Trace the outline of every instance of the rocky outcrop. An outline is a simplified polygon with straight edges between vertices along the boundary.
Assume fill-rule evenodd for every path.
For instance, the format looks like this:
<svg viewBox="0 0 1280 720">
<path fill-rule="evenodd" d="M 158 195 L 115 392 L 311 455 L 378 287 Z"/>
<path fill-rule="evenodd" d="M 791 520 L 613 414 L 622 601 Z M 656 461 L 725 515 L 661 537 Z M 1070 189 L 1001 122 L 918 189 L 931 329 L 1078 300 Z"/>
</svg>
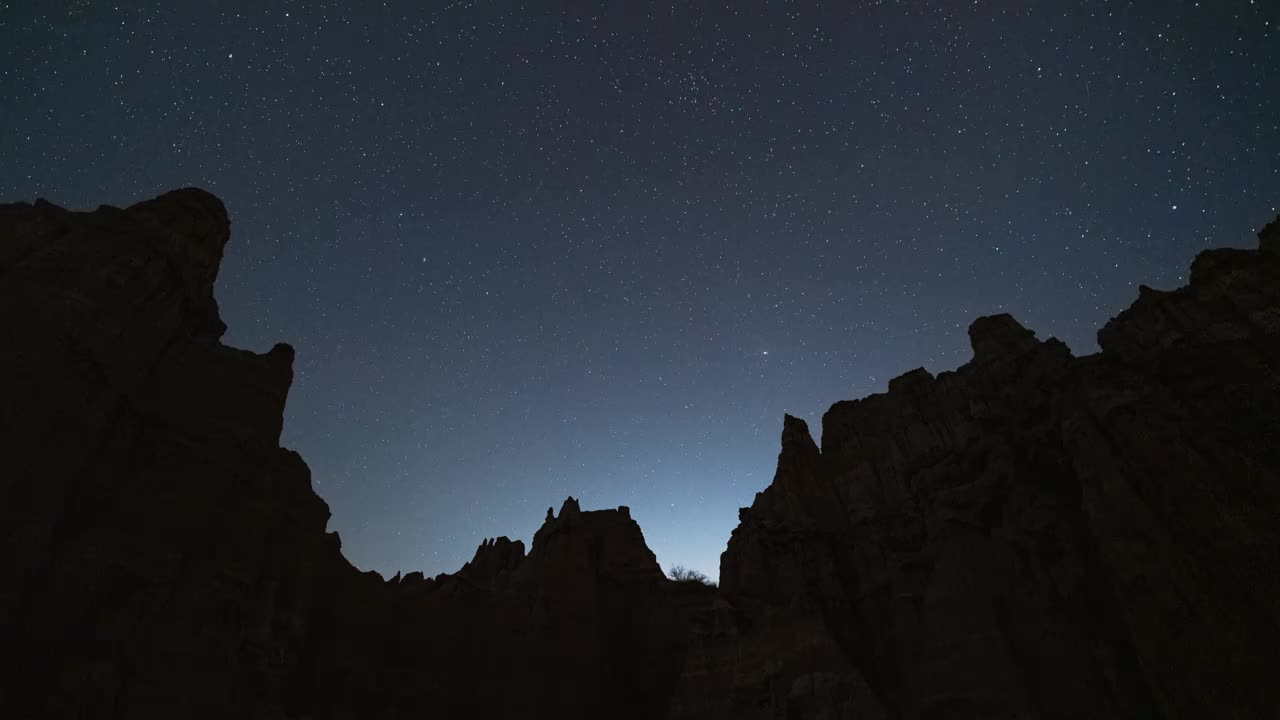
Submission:
<svg viewBox="0 0 1280 720">
<path fill-rule="evenodd" d="M 888 393 L 836 404 L 824 415 L 820 450 L 801 421 L 787 417 L 775 480 L 743 514 L 722 558 L 721 587 L 747 614 L 783 613 L 786 624 L 816 617 L 848 666 L 785 658 L 730 671 L 750 683 L 727 683 L 728 696 L 760 697 L 761 711 L 745 712 L 746 703 L 730 699 L 723 717 L 818 717 L 811 695 L 825 693 L 825 717 L 995 718 L 1032 717 L 1269 717 L 1280 704 L 1280 691 L 1268 678 L 1280 661 L 1280 376 L 1280 266 L 1273 225 L 1262 233 L 1263 250 L 1209 250 L 1195 260 L 1189 286 L 1166 294 L 1144 288 L 1138 301 L 1099 332 L 1100 354 L 1076 359 L 1058 340 L 1041 341 L 1007 315 L 979 318 L 969 330 L 975 358 L 958 370 L 933 377 L 921 368 L 890 381 Z M 719 655 L 738 658 L 759 643 L 752 630 L 722 638 Z"/>
<path fill-rule="evenodd" d="M 0 684 L 0 715 L 8 717 L 475 717 L 536 716 L 542 707 L 564 716 L 652 717 L 661 713 L 677 674 L 684 635 L 668 584 L 626 508 L 584 513 L 572 498 L 539 532 L 527 558 L 522 544 L 501 538 L 485 543 L 459 574 L 428 579 L 417 573 L 388 580 L 355 570 L 341 555 L 339 538 L 325 530 L 329 514 L 299 456 L 278 446 L 294 351 L 282 344 L 263 355 L 225 348 L 212 289 L 230 226 L 221 202 L 201 190 L 181 190 L 134 206 L 74 214 L 45 202 L 0 206 L 0 395 L 0 437 L 4 438 L 5 471 L 0 473 L 0 553 L 7 582 L 0 584 L 0 656 L 9 670 Z"/>
<path fill-rule="evenodd" d="M 7 580 L 0 591 L 0 647 L 10 669 L 3 684 L 4 706 L 20 709 L 10 717 L 156 717 L 200 698 L 199 715 L 228 717 L 267 701 L 283 670 L 298 657 L 309 589 L 320 558 L 337 547 L 324 531 L 329 509 L 310 489 L 308 469 L 297 455 L 278 447 L 293 352 L 282 344 L 263 356 L 223 347 L 212 285 L 230 226 L 218 199 L 200 191 L 180 191 L 130 208 L 73 214 L 44 202 L 0 207 L 0 324 L 5 351 L 0 372 L 0 435 L 5 439 L 0 554 Z"/>
<path fill-rule="evenodd" d="M 212 289 L 230 226 L 221 202 L 200 190 L 182 190 L 124 209 L 72 213 L 44 202 L 0 206 L 0 427 L 6 468 L 0 475 L 0 557 L 7 582 L 0 584 L 0 713 L 7 717 L 560 717 L 785 718 L 1272 717 L 1280 696 L 1272 679 L 1280 651 L 1280 221 L 1263 228 L 1259 250 L 1209 250 L 1195 259 L 1188 286 L 1168 293 L 1148 289 L 1098 334 L 1102 353 L 1078 358 L 1056 339 L 1042 341 L 1007 315 L 979 318 L 970 329 L 974 359 L 952 372 L 912 371 L 891 381 L 887 393 L 834 404 L 823 418 L 820 447 L 802 420 L 785 417 L 776 478 L 745 510 L 722 558 L 720 588 L 665 580 L 627 508 L 584 512 L 572 497 L 548 517 L 531 542 L 487 539 L 458 573 L 428 578 L 417 572 L 387 580 L 347 564 L 303 460 L 278 444 L 294 351 L 282 344 L 261 355 L 225 347 Z"/>
<path fill-rule="evenodd" d="M 638 527 L 625 510 L 581 511 L 576 500 L 568 498 L 558 516 L 550 512 L 525 558 L 522 544 L 501 538 L 483 543 L 475 558 L 456 574 L 427 579 L 416 573 L 384 582 L 372 572 L 360 576 L 348 567 L 324 581 L 307 648 L 289 707 L 304 708 L 311 717 L 496 717 L 545 716 L 650 718 L 662 716 L 679 673 L 688 610 L 678 606 L 679 590 L 664 578 Z"/>
</svg>

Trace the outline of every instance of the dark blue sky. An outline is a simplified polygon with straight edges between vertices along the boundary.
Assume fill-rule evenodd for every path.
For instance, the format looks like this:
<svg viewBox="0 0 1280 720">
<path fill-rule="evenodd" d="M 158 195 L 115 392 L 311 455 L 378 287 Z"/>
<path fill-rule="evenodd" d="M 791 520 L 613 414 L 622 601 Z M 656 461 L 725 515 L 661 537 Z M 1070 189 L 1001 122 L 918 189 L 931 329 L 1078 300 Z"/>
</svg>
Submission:
<svg viewBox="0 0 1280 720">
<path fill-rule="evenodd" d="M 486 535 L 529 539 L 549 507 L 574 494 L 587 509 L 629 504 L 664 567 L 680 562 L 713 574 L 740 507 L 771 481 L 783 411 L 806 418 L 816 434 L 831 402 L 884 390 L 888 378 L 912 368 L 949 369 L 969 358 L 965 329 L 974 316 L 1003 310 L 1081 353 L 1094 351 L 1093 331 L 1136 296 L 1136 285 L 1178 286 L 1194 252 L 1211 245 L 1247 245 L 1280 203 L 1280 29 L 1276 2 L 945 2 L 664 4 L 446 3 L 128 3 L 0 1 L 0 199 L 47 199 L 74 208 L 129 204 L 178 186 L 201 185 L 225 199 L 234 224 L 217 290 L 231 345 L 262 351 L 283 340 L 299 351 L 283 442 L 305 456 L 350 559 L 363 569 L 456 571 Z"/>
</svg>

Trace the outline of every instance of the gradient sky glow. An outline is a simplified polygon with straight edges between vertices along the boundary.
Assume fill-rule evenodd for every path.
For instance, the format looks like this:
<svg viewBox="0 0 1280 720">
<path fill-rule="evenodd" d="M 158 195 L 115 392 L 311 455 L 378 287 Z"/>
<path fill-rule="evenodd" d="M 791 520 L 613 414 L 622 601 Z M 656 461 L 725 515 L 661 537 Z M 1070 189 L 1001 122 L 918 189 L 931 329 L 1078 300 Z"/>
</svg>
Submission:
<svg viewBox="0 0 1280 720">
<path fill-rule="evenodd" d="M 771 480 L 784 410 L 808 420 L 816 435 L 830 403 L 883 390 L 889 378 L 915 367 L 946 370 L 969 359 L 965 329 L 974 316 L 1007 310 L 1042 337 L 1059 336 L 1078 353 L 1094 351 L 1093 331 L 1136 297 L 1136 285 L 1178 286 L 1195 251 L 1214 245 L 1249 245 L 1280 199 L 1280 3 L 1244 1 L 733 3 L 272 2 L 0 2 L 0 200 L 47 199 L 72 208 L 129 204 L 180 186 L 203 186 L 225 199 L 234 225 L 217 290 L 229 344 L 261 351 L 282 340 L 298 349 L 283 443 L 305 457 L 350 559 L 363 570 L 454 572 L 487 536 L 530 539 L 548 507 L 576 495 L 585 509 L 629 505 L 664 567 L 679 563 L 713 574 L 738 513 Z"/>
</svg>

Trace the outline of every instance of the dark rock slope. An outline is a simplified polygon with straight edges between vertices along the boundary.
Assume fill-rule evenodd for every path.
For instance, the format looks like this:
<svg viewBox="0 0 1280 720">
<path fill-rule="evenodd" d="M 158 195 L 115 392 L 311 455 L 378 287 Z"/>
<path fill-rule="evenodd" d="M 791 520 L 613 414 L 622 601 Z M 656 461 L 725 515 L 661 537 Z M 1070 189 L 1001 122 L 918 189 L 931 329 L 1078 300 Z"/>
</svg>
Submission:
<svg viewBox="0 0 1280 720">
<path fill-rule="evenodd" d="M 386 580 L 348 565 L 302 459 L 278 445 L 293 352 L 282 344 L 263 356 L 225 347 L 212 288 L 230 226 L 221 202 L 200 190 L 181 190 L 129 208 L 73 213 L 43 202 L 0 206 L 0 570 L 0 716 L 75 718 L 671 717 L 676 718 L 1128 718 L 1275 717 L 1280 709 L 1280 310 L 1280 224 L 1263 229 L 1260 249 L 1205 251 L 1194 261 L 1189 286 L 1169 293 L 1149 290 L 1098 334 L 1103 353 L 1077 358 L 1057 340 L 1040 341 L 1009 316 L 981 317 L 970 329 L 975 358 L 954 372 L 912 371 L 892 381 L 888 393 L 834 405 L 824 417 L 820 448 L 802 421 L 786 417 L 776 479 L 742 515 L 722 559 L 720 590 L 665 580 L 628 509 L 583 512 L 572 498 L 548 517 L 529 548 L 503 538 L 485 542 L 458 573 L 428 579 L 417 573 Z"/>
</svg>

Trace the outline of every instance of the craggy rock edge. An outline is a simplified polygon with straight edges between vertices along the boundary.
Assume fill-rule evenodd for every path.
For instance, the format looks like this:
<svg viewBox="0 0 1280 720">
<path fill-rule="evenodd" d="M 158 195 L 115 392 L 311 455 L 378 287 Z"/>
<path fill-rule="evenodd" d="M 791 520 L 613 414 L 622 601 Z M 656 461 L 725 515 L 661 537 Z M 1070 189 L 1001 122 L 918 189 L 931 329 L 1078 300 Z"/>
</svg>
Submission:
<svg viewBox="0 0 1280 720">
<path fill-rule="evenodd" d="M 220 200 L 188 188 L 123 209 L 70 212 L 47 203 L 0 205 L 0 327 L 4 327 L 0 420 L 7 469 L 0 477 L 5 583 L 0 589 L 0 655 L 13 670 L 0 685 L 0 706 L 16 717 L 586 717 L 761 718 L 1266 717 L 1280 702 L 1270 674 L 1280 663 L 1280 374 L 1280 220 L 1263 229 L 1258 250 L 1212 250 L 1196 257 L 1188 286 L 1171 292 L 1149 290 L 1099 332 L 1100 354 L 1077 358 L 1057 340 L 1040 341 L 1008 315 L 979 318 L 970 329 L 974 359 L 952 373 L 915 370 L 891 381 L 887 393 L 835 404 L 824 416 L 821 448 L 798 418 L 785 417 L 777 475 L 742 516 L 723 555 L 719 590 L 665 580 L 628 509 L 582 511 L 572 497 L 548 517 L 529 548 L 501 537 L 485 543 L 459 572 L 429 579 L 416 572 L 386 580 L 347 564 L 301 457 L 278 446 L 294 351 L 283 344 L 261 355 L 225 347 L 212 289 L 231 226 Z"/>
</svg>

